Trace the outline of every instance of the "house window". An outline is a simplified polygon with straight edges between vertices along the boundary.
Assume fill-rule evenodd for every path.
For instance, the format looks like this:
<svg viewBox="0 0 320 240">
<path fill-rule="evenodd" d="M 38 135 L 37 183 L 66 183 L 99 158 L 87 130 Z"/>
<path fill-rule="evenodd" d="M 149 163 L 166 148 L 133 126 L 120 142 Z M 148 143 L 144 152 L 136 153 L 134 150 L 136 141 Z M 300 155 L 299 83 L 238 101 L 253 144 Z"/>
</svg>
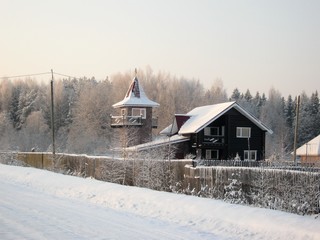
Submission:
<svg viewBox="0 0 320 240">
<path fill-rule="evenodd" d="M 141 117 L 144 119 L 146 119 L 146 109 L 144 108 L 132 108 L 132 116 Z"/>
<path fill-rule="evenodd" d="M 217 160 L 219 159 L 219 150 L 213 150 L 210 149 L 206 150 L 206 159 L 210 159 Z"/>
<path fill-rule="evenodd" d="M 249 127 L 237 127 L 237 137 L 240 138 L 250 138 L 251 136 L 251 128 Z"/>
<path fill-rule="evenodd" d="M 257 160 L 257 151 L 255 150 L 245 150 L 244 153 L 244 160 L 248 160 L 246 161 L 253 160 Z"/>
<path fill-rule="evenodd" d="M 204 130 L 204 135 L 207 136 L 219 136 L 219 127 L 205 127 Z"/>
</svg>

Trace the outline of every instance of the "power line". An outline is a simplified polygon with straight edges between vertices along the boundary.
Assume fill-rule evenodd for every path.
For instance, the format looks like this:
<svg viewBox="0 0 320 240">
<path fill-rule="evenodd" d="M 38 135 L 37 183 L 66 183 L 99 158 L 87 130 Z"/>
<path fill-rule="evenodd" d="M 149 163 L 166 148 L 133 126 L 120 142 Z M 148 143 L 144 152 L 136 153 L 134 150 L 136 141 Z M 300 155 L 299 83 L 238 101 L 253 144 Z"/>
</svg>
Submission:
<svg viewBox="0 0 320 240">
<path fill-rule="evenodd" d="M 18 78 L 29 77 L 43 75 L 53 74 L 56 75 L 69 78 L 73 79 L 77 79 L 78 80 L 82 78 L 71 76 L 66 74 L 54 72 L 44 72 L 42 73 L 26 74 L 22 75 L 10 76 L 6 76 L 0 77 L 0 79 L 7 79 Z"/>
<path fill-rule="evenodd" d="M 44 75 L 51 74 L 51 72 L 44 72 L 42 73 L 27 74 L 23 75 L 12 76 L 0 77 L 0 79 L 7 79 L 14 78 L 29 77 L 33 76 Z"/>
<path fill-rule="evenodd" d="M 75 79 L 79 79 L 79 78 L 72 76 L 60 73 L 54 72 L 53 73 L 53 74 L 61 76 Z"/>
<path fill-rule="evenodd" d="M 28 77 L 35 76 L 44 75 L 53 74 L 51 73 L 53 72 L 45 72 L 41 73 L 27 74 L 22 75 L 10 76 L 8 76 L 0 77 L 0 79 L 6 79 L 17 78 Z M 75 79 L 80 79 L 80 78 L 72 76 L 65 74 L 54 72 L 53 73 L 54 75 L 57 75 L 70 78 Z"/>
</svg>

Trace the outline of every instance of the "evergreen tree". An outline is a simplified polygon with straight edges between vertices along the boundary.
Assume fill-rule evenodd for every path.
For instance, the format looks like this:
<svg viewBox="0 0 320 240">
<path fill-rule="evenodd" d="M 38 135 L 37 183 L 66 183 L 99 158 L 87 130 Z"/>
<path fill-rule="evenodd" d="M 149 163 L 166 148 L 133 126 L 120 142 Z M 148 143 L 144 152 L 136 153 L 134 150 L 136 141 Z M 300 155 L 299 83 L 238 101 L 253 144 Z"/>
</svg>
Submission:
<svg viewBox="0 0 320 240">
<path fill-rule="evenodd" d="M 314 116 L 311 113 L 311 103 L 310 99 L 306 94 L 304 91 L 301 95 L 301 103 L 300 107 L 299 122 L 298 141 L 298 146 L 300 146 L 312 139 L 314 135 L 313 125 L 313 121 L 315 120 Z"/>
<path fill-rule="evenodd" d="M 265 93 L 263 93 L 261 97 L 261 102 L 262 106 L 266 103 L 267 99 L 265 95 Z"/>
<path fill-rule="evenodd" d="M 285 101 L 284 111 L 284 115 L 287 129 L 288 129 L 287 139 L 286 140 L 288 152 L 293 150 L 293 144 L 294 130 L 295 112 L 295 105 L 291 95 L 289 95 L 287 101 Z"/>
<path fill-rule="evenodd" d="M 232 93 L 232 94 L 230 98 L 231 101 L 239 101 L 239 100 L 241 96 L 240 91 L 239 92 L 238 88 L 235 88 Z"/>
<path fill-rule="evenodd" d="M 317 90 L 314 94 L 313 92 L 310 101 L 311 107 L 310 105 L 311 111 L 311 116 L 313 120 L 312 124 L 313 134 L 314 137 L 318 136 L 320 133 L 320 105 L 319 100 L 318 93 Z"/>
<path fill-rule="evenodd" d="M 318 94 L 317 90 L 314 94 L 313 92 L 310 99 L 310 106 L 311 114 L 313 115 L 317 115 L 319 112 L 319 107 L 320 107 Z"/>
<path fill-rule="evenodd" d="M 312 94 L 310 99 L 304 92 L 301 96 L 301 100 L 300 123 L 298 139 L 298 145 L 301 145 L 307 142 L 315 137 L 320 134 L 320 128 L 319 107 L 319 100 L 317 90 L 316 92 Z"/>
<path fill-rule="evenodd" d="M 252 96 L 249 89 L 247 89 L 246 94 L 245 92 L 244 99 L 248 102 L 250 102 L 252 100 Z"/>
<path fill-rule="evenodd" d="M 21 90 L 21 86 L 19 85 L 14 85 L 12 89 L 11 100 L 10 99 L 9 110 L 9 117 L 12 124 L 14 128 L 18 130 L 21 129 L 20 119 L 20 115 L 18 114 L 22 111 L 19 111 L 19 102 Z"/>
<path fill-rule="evenodd" d="M 251 113 L 253 115 L 257 117 L 259 117 L 262 104 L 262 101 L 260 104 L 260 94 L 257 92 L 255 99 L 253 99 L 249 89 L 248 88 L 246 92 L 243 96 L 243 94 L 240 95 L 240 99 L 236 102 L 240 105 L 247 111 Z"/>
<path fill-rule="evenodd" d="M 252 100 L 252 104 L 255 110 L 253 114 L 258 118 L 260 118 L 261 108 L 263 104 L 261 97 L 259 92 L 257 92 L 255 96 Z"/>
</svg>

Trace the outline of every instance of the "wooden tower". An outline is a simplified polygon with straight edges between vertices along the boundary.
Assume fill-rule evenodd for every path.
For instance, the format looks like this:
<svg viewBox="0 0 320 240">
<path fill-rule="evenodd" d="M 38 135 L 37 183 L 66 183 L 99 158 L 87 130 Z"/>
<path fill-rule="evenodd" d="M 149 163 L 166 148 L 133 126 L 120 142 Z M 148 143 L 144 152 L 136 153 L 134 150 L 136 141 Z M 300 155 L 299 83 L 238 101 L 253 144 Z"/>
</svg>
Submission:
<svg viewBox="0 0 320 240">
<path fill-rule="evenodd" d="M 111 127 L 118 128 L 117 136 L 121 143 L 122 147 L 128 147 L 148 142 L 152 140 L 152 128 L 157 128 L 157 119 L 153 117 L 153 108 L 159 106 L 159 104 L 155 102 L 150 100 L 146 95 L 136 75 L 131 83 L 127 92 L 123 100 L 119 102 L 114 104 L 113 107 L 118 110 L 118 116 L 112 116 L 111 123 Z M 135 72 L 137 76 L 137 71 L 135 71 Z"/>
</svg>

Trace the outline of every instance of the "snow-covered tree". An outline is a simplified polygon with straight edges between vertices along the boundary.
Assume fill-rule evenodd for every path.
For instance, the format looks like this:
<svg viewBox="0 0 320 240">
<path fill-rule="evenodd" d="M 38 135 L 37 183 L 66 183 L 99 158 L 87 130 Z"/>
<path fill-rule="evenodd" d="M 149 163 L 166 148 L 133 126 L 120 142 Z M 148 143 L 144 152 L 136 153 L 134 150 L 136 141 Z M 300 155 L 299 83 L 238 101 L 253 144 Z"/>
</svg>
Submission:
<svg viewBox="0 0 320 240">
<path fill-rule="evenodd" d="M 317 90 L 314 94 L 313 92 L 310 99 L 310 111 L 311 117 L 313 121 L 312 123 L 313 135 L 315 137 L 320 134 L 320 104 Z"/>
<path fill-rule="evenodd" d="M 142 161 L 137 161 L 137 164 L 135 164 L 135 182 L 134 180 L 136 186 L 145 187 L 156 190 L 165 191 L 171 191 L 171 186 L 175 185 L 173 176 L 174 176 L 172 169 L 171 161 L 174 157 L 175 150 L 176 150 L 174 146 L 165 145 L 167 146 L 147 149 L 141 152 L 136 152 L 135 159 L 139 159 Z"/>
<path fill-rule="evenodd" d="M 242 173 L 243 174 L 241 170 L 237 170 L 237 171 L 234 170 L 231 174 L 230 178 L 228 179 L 228 183 L 224 187 L 224 200 L 232 203 L 241 204 L 248 204 L 248 199 L 247 194 L 244 190 L 244 185 L 241 181 L 242 177 Z"/>
<path fill-rule="evenodd" d="M 105 81 L 97 82 L 93 80 L 85 82 L 79 92 L 79 95 L 76 103 L 73 109 L 73 115 L 72 122 L 68 136 L 67 147 L 69 152 L 84 153 L 105 153 L 107 146 L 111 143 L 110 118 L 112 99 L 112 88 L 110 82 L 106 80 Z"/>
<path fill-rule="evenodd" d="M 1 138 L 0 139 L 0 150 L 4 151 L 9 150 L 17 150 L 15 147 L 15 145 L 12 140 L 13 139 L 15 135 L 13 126 L 12 125 L 9 120 L 8 113 L 7 114 L 4 110 L 3 112 L 0 112 L 0 134 Z"/>
<path fill-rule="evenodd" d="M 46 151 L 51 142 L 51 137 L 49 129 L 47 125 L 46 125 L 41 112 L 39 111 L 33 111 L 26 119 L 25 123 L 19 132 L 19 138 L 15 141 L 18 146 L 20 151 Z"/>
<path fill-rule="evenodd" d="M 58 151 L 96 153 L 101 152 L 108 147 L 111 136 L 109 118 L 113 110 L 111 106 L 123 98 L 134 75 L 131 70 L 124 73 L 118 73 L 103 81 L 98 81 L 94 78 L 68 79 L 59 79 L 56 75 L 54 81 L 55 115 L 56 145 Z M 209 89 L 205 90 L 200 81 L 183 77 L 178 78 L 164 71 L 154 73 L 150 67 L 138 70 L 139 80 L 143 83 L 144 89 L 150 99 L 160 103 L 160 107 L 155 109 L 154 116 L 158 116 L 158 128 L 153 130 L 153 134 L 157 135 L 162 129 L 172 123 L 172 116 L 176 113 L 186 113 L 195 107 L 227 101 L 228 97 L 224 88 L 222 80 L 216 80 Z M 292 150 L 296 100 L 290 94 L 286 101 L 276 89 L 271 89 L 267 100 L 265 93 L 252 95 L 249 87 L 243 94 L 236 88 L 229 99 L 237 102 L 248 111 L 263 121 L 274 132 L 271 136 L 267 134 L 267 143 L 266 156 L 271 155 L 281 157 Z M 40 112 L 47 127 L 51 130 L 51 112 L 50 89 L 49 80 L 47 83 L 39 82 L 34 79 L 16 80 L 5 79 L 0 82 L 0 111 L 2 118 L 9 121 L 13 131 L 5 142 L 18 142 L 21 129 L 33 131 L 31 125 L 26 126 L 27 119 L 34 112 Z M 320 112 L 318 92 L 316 91 L 310 96 L 304 93 L 301 94 L 301 101 L 298 142 L 299 146 L 320 134 Z"/>
<path fill-rule="evenodd" d="M 21 112 L 19 108 L 19 102 L 21 91 L 22 91 L 21 88 L 20 84 L 16 84 L 12 87 L 11 100 L 10 98 L 9 109 L 9 114 L 10 120 L 14 128 L 18 130 L 21 128 L 20 114 Z"/>
<path fill-rule="evenodd" d="M 262 108 L 261 111 L 261 120 L 269 127 L 273 130 L 274 134 L 271 135 L 269 134 L 266 135 L 267 139 L 266 146 L 266 155 L 268 156 L 273 155 L 273 158 L 283 158 L 286 153 L 285 145 L 285 141 L 287 137 L 287 130 L 285 122 L 284 112 L 283 99 L 280 93 L 274 89 L 270 89 L 268 100 Z"/>
<path fill-rule="evenodd" d="M 210 89 L 206 92 L 204 97 L 205 99 L 205 103 L 209 105 L 214 104 L 221 103 L 227 101 L 228 99 L 227 95 L 226 90 L 223 85 L 223 81 L 220 79 L 216 79 L 213 83 Z"/>
<path fill-rule="evenodd" d="M 301 100 L 300 115 L 299 128 L 298 145 L 301 145 L 320 134 L 320 123 L 319 118 L 320 120 L 319 107 L 319 101 L 317 92 L 312 94 L 311 98 L 310 98 L 304 93 L 301 94 Z"/>
</svg>

